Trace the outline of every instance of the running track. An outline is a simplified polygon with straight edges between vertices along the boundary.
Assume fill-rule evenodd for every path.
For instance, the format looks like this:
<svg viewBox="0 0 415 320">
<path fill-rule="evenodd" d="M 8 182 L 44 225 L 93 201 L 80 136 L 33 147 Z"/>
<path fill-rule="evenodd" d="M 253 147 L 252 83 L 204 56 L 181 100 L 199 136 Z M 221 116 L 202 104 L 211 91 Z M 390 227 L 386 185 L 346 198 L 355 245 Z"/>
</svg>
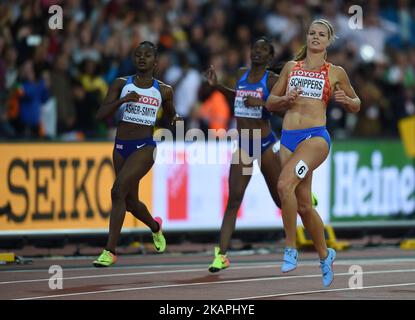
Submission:
<svg viewBox="0 0 415 320">
<path fill-rule="evenodd" d="M 206 270 L 211 260 L 211 253 L 179 254 L 178 253 L 131 255 L 120 256 L 117 265 L 111 268 L 97 269 L 91 266 L 92 257 L 35 259 L 31 265 L 0 265 L 0 299 L 42 300 L 46 299 L 71 300 L 113 299 L 160 300 L 193 300 L 296 299 L 415 299 L 415 251 L 403 251 L 396 247 L 357 249 L 339 252 L 335 265 L 335 280 L 329 289 L 322 288 L 320 271 L 315 252 L 300 252 L 299 267 L 291 273 L 283 274 L 279 272 L 281 252 L 261 254 L 254 252 L 244 254 L 230 253 L 231 268 L 212 275 Z M 63 269 L 63 289 L 50 290 L 48 269 L 52 265 L 60 265 Z M 349 289 L 350 274 L 348 269 L 353 265 L 360 265 L 363 271 L 363 289 Z"/>
</svg>

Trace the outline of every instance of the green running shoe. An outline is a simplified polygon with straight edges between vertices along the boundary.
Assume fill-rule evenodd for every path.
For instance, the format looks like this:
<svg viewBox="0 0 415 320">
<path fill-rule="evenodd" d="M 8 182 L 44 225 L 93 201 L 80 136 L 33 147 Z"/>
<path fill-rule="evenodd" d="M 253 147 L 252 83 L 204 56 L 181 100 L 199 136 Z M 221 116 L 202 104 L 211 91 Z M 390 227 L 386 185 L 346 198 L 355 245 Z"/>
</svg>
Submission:
<svg viewBox="0 0 415 320">
<path fill-rule="evenodd" d="M 315 208 L 318 204 L 318 199 L 316 195 L 312 192 L 312 206 Z"/>
<path fill-rule="evenodd" d="M 209 272 L 214 273 L 227 268 L 230 266 L 230 262 L 226 255 L 223 255 L 218 252 L 220 252 L 220 248 L 218 247 L 216 247 L 214 248 L 215 256 L 213 263 L 209 266 Z"/>
<path fill-rule="evenodd" d="M 162 232 L 162 219 L 159 217 L 155 217 L 154 220 L 158 223 L 160 228 L 158 232 L 154 233 L 152 233 L 154 246 L 155 250 L 159 253 L 161 253 L 165 251 L 166 249 L 166 241 L 164 236 Z"/>
<path fill-rule="evenodd" d="M 108 267 L 114 264 L 117 260 L 117 256 L 112 253 L 109 251 L 104 249 L 100 256 L 93 262 L 93 265 L 96 267 Z"/>
</svg>

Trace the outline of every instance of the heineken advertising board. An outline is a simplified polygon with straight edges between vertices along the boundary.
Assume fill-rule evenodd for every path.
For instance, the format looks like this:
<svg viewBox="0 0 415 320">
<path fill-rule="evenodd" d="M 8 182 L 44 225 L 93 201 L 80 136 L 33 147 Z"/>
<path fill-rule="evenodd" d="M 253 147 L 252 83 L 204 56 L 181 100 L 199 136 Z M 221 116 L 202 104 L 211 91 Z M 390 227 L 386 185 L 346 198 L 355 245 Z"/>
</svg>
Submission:
<svg viewBox="0 0 415 320">
<path fill-rule="evenodd" d="M 415 160 L 407 157 L 400 141 L 383 141 L 362 142 L 352 141 L 334 143 L 331 156 L 331 199 L 330 222 L 354 221 L 366 221 L 415 220 Z"/>
</svg>

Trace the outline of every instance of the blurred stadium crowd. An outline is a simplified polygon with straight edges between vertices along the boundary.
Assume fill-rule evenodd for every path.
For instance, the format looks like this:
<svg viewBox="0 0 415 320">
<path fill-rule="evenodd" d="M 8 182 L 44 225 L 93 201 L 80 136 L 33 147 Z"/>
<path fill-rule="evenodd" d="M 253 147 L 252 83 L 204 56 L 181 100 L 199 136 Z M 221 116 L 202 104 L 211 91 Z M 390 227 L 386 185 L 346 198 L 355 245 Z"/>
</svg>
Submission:
<svg viewBox="0 0 415 320">
<path fill-rule="evenodd" d="M 178 113 L 185 118 L 186 128 L 234 128 L 230 103 L 220 93 L 211 89 L 204 80 L 203 73 L 211 63 L 215 66 L 221 83 L 234 87 L 238 68 L 249 64 L 249 49 L 255 38 L 265 35 L 272 39 L 277 52 L 272 68 L 278 72 L 286 61 L 290 60 L 303 44 L 309 23 L 315 18 L 323 17 L 333 22 L 338 38 L 329 51 L 328 60 L 345 68 L 362 102 L 361 112 L 356 115 L 345 114 L 341 107 L 330 101 L 328 111 L 328 129 L 335 138 L 398 136 L 397 123 L 399 119 L 415 113 L 415 2 L 403 0 L 394 1 L 272 0 L 157 0 L 18 0 L 0 1 L 0 139 L 59 139 L 64 140 L 109 139 L 113 137 L 117 119 L 109 119 L 103 123 L 95 120 L 95 114 L 106 93 L 109 84 L 118 76 L 134 74 L 135 70 L 130 57 L 133 48 L 141 41 L 148 40 L 157 44 L 159 49 L 158 65 L 155 77 L 173 86 L 175 93 L 175 103 Z M 52 30 L 47 25 L 52 14 L 47 11 L 55 3 L 63 8 L 63 29 Z M 356 4 L 363 7 L 363 29 L 349 28 L 349 7 Z M 271 120 L 278 135 L 281 125 L 281 119 L 276 117 Z M 166 124 L 162 114 L 159 120 L 160 125 Z"/>
</svg>

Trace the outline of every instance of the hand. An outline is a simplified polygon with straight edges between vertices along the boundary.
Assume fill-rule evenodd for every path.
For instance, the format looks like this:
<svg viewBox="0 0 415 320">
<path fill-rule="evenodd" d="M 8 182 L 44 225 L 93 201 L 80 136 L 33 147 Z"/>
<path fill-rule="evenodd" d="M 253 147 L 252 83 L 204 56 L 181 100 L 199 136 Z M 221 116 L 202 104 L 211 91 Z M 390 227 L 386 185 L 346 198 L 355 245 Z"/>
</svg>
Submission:
<svg viewBox="0 0 415 320">
<path fill-rule="evenodd" d="M 286 101 L 290 104 L 294 102 L 298 97 L 301 93 L 302 91 L 300 87 L 298 87 L 288 92 L 285 97 L 286 97 Z"/>
<path fill-rule="evenodd" d="M 341 89 L 339 84 L 337 84 L 336 83 L 334 96 L 335 102 L 345 105 L 346 105 L 349 103 L 350 99 L 345 93 L 344 90 Z"/>
<path fill-rule="evenodd" d="M 217 79 L 217 77 L 215 69 L 213 65 L 211 65 L 205 73 L 205 76 L 207 80 L 209 85 L 212 86 L 216 86 L 218 82 Z"/>
<path fill-rule="evenodd" d="M 123 103 L 130 102 L 139 102 L 140 96 L 137 92 L 133 91 L 131 92 L 130 92 L 121 99 Z"/>
<path fill-rule="evenodd" d="M 171 122 L 172 127 L 174 125 L 176 121 L 184 121 L 184 119 L 180 116 L 177 114 L 176 113 Z"/>
<path fill-rule="evenodd" d="M 243 101 L 246 107 L 251 107 L 264 106 L 265 102 L 261 99 L 252 97 L 253 96 L 247 96 L 243 98 Z"/>
</svg>

